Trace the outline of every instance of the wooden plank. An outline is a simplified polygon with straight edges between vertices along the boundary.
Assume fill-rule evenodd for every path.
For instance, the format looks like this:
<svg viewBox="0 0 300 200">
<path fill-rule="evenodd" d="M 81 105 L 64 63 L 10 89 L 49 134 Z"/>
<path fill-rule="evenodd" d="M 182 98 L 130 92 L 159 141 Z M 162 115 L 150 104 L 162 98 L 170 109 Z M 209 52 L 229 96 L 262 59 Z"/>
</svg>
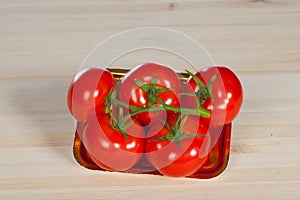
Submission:
<svg viewBox="0 0 300 200">
<path fill-rule="evenodd" d="M 0 174 L 0 199 L 165 199 L 300 199 L 300 175 L 300 134 L 300 95 L 299 91 L 300 79 L 300 0 L 266 0 L 262 1 L 242 0 L 181 0 L 174 2 L 167 0 L 117 1 L 96 1 L 64 0 L 44 1 L 0 0 Z M 74 134 L 74 122 L 68 112 L 66 104 L 66 94 L 69 84 L 86 55 L 99 43 L 114 34 L 130 29 L 145 26 L 154 26 L 174 29 L 190 36 L 205 47 L 217 64 L 229 66 L 238 74 L 243 84 L 245 95 L 244 103 L 240 114 L 233 124 L 231 153 L 229 165 L 223 174 L 211 180 L 180 179 L 149 175 L 135 175 L 87 170 L 78 165 L 72 155 L 72 146 Z M 155 52 L 146 55 L 151 58 L 171 63 L 182 69 L 186 63 L 179 59 Z M 137 52 L 115 63 L 119 66 L 130 66 L 134 63 L 142 62 L 141 56 L 146 52 Z M 192 56 L 198 55 L 187 48 L 186 53 Z M 162 37 L 162 44 L 167 42 L 168 37 Z M 107 54 L 112 54 L 115 49 L 108 49 Z"/>
</svg>

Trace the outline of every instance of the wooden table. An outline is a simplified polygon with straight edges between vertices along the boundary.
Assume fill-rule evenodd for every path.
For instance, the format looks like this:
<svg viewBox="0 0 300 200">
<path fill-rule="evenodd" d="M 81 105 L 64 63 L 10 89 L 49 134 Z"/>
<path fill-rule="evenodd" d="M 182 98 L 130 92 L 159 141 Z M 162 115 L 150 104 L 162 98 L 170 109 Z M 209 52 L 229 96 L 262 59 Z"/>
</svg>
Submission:
<svg viewBox="0 0 300 200">
<path fill-rule="evenodd" d="M 0 0 L 0 178 L 0 199 L 165 199 L 300 199 L 300 91 L 300 0 L 267 0 L 263 1 L 245 0 L 219 0 L 179 1 L 173 2 L 165 0 L 141 1 L 75 1 Z M 245 92 L 245 100 L 240 114 L 234 122 L 230 162 L 225 172 L 216 178 L 208 180 L 178 179 L 159 176 L 122 174 L 87 170 L 78 165 L 72 156 L 72 145 L 74 134 L 74 124 L 66 106 L 66 91 L 71 80 L 85 56 L 97 44 L 113 34 L 129 29 L 144 26 L 155 26 L 169 28 L 185 33 L 204 45 L 218 64 L 230 66 L 240 76 Z"/>
</svg>

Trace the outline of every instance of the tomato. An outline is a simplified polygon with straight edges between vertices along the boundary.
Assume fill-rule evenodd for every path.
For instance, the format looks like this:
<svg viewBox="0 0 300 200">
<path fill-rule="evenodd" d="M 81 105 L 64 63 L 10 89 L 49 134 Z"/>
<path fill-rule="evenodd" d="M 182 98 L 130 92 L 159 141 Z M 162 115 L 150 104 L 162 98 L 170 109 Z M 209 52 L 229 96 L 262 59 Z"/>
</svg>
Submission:
<svg viewBox="0 0 300 200">
<path fill-rule="evenodd" d="M 74 79 L 71 84 L 69 88 L 68 95 L 68 106 L 69 110 L 74 117 L 78 120 L 84 122 L 91 116 L 95 116 L 100 113 L 104 113 L 105 109 L 105 101 L 106 97 L 111 89 L 114 85 L 114 79 L 110 72 L 106 70 L 98 68 L 88 68 L 79 72 Z"/>
<path fill-rule="evenodd" d="M 208 154 L 210 147 L 210 137 L 208 133 L 208 128 L 206 124 L 201 122 L 199 124 L 199 117 L 189 116 L 186 121 L 182 120 L 179 124 L 182 126 L 182 130 L 181 134 L 189 135 L 192 137 L 182 137 L 179 141 L 173 140 L 162 139 L 162 137 L 168 137 L 173 132 L 165 125 L 161 130 L 155 123 L 150 127 L 149 132 L 156 133 L 154 136 L 147 138 L 146 143 L 146 154 L 149 161 L 158 171 L 164 175 L 168 176 L 177 177 L 189 176 L 197 172 L 200 167 L 204 164 L 207 159 Z M 174 134 L 180 134 L 178 132 Z M 191 134 L 193 134 L 199 135 L 197 136 Z M 183 125 L 180 123 L 184 123 Z M 198 134 L 205 134 L 201 135 Z"/>
<path fill-rule="evenodd" d="M 213 66 L 214 67 L 209 67 L 195 73 L 195 74 L 207 87 L 214 76 L 216 75 L 216 78 L 213 83 L 211 91 L 213 98 L 208 97 L 202 107 L 210 111 L 211 117 L 206 119 L 204 118 L 202 119 L 208 122 L 206 123 L 212 123 L 214 125 L 222 125 L 231 123 L 239 113 L 242 104 L 243 98 L 243 91 L 242 86 L 237 76 L 227 67 Z M 193 92 L 198 92 L 200 88 L 194 79 L 190 77 L 186 85 L 185 90 L 186 93 Z M 184 100 L 184 106 L 191 108 L 197 108 L 196 98 L 192 96 L 185 96 L 183 102 Z"/>
<path fill-rule="evenodd" d="M 129 169 L 133 166 L 140 160 L 141 156 L 144 151 L 144 131 L 142 126 L 134 123 L 125 130 L 128 134 L 128 138 L 119 130 L 114 129 L 111 125 L 111 117 L 107 114 L 100 114 L 97 119 L 89 120 L 83 132 L 83 139 L 82 141 L 92 159 L 97 165 L 103 169 L 114 171 L 125 171 Z"/>
<path fill-rule="evenodd" d="M 178 95 L 181 91 L 181 87 L 179 79 L 177 75 L 171 68 L 155 63 L 147 63 L 138 66 L 131 70 L 124 78 L 121 83 L 119 92 L 120 100 L 130 105 L 139 107 L 144 108 L 155 106 L 162 106 L 160 102 L 159 103 L 155 97 L 157 96 L 166 104 L 170 106 L 176 107 L 180 107 L 180 101 Z M 167 112 L 161 111 L 157 112 L 145 111 L 134 116 L 144 125 L 148 125 L 152 120 L 159 119 L 166 120 L 166 115 L 173 114 L 172 112 Z M 139 85 L 137 82 L 138 80 L 143 86 Z M 163 89 L 170 88 L 167 90 Z"/>
</svg>

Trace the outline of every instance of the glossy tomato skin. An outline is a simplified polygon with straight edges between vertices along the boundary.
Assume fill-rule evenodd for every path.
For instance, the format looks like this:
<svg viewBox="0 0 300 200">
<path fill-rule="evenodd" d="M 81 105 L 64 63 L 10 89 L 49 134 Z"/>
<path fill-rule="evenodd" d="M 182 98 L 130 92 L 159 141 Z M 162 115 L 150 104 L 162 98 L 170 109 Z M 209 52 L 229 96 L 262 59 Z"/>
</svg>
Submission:
<svg viewBox="0 0 300 200">
<path fill-rule="evenodd" d="M 214 76 L 217 75 L 217 77 L 213 84 L 212 91 L 214 98 L 214 106 L 213 106 L 211 97 L 210 99 L 209 97 L 203 105 L 203 108 L 209 110 L 211 114 L 211 118 L 203 118 L 202 120 L 217 126 L 231 123 L 235 119 L 239 112 L 242 105 L 243 99 L 243 91 L 241 83 L 236 75 L 227 67 L 213 66 L 214 67 L 209 67 L 195 73 L 196 77 L 197 76 L 206 86 Z M 190 78 L 187 83 L 185 87 L 185 92 L 198 92 L 199 88 L 194 79 Z M 184 106 L 191 108 L 197 108 L 196 98 L 189 96 L 185 96 L 183 102 L 184 100 Z"/>
<path fill-rule="evenodd" d="M 207 125 L 203 123 L 199 123 L 199 118 L 190 116 L 187 120 L 183 128 L 183 132 L 189 134 L 205 134 L 205 136 L 186 138 L 180 140 L 180 145 L 179 149 L 175 142 L 167 140 L 156 140 L 171 133 L 165 125 L 161 130 L 157 128 L 156 124 L 153 124 L 148 132 L 154 132 L 158 133 L 151 137 L 146 139 L 146 155 L 150 163 L 162 174 L 167 176 L 176 177 L 180 177 L 189 176 L 193 174 L 198 171 L 207 159 L 210 146 L 210 135 L 208 134 L 208 130 Z"/>
<path fill-rule="evenodd" d="M 149 95 L 140 87 L 135 83 L 135 79 L 138 79 L 142 81 L 147 84 L 151 84 L 154 75 L 157 76 L 157 88 L 172 88 L 172 90 L 163 92 L 158 94 L 159 98 L 160 98 L 168 105 L 175 107 L 180 107 L 180 100 L 178 95 L 181 91 L 181 87 L 179 79 L 177 75 L 171 68 L 155 63 L 148 63 L 137 66 L 133 69 L 126 75 L 122 81 L 120 88 L 120 100 L 126 103 L 131 105 L 145 108 L 146 107 L 152 107 L 149 103 Z M 159 119 L 164 119 L 172 112 L 144 112 L 134 116 L 144 125 L 148 125 L 152 120 Z M 154 104 L 162 106 L 157 100 Z"/>
<path fill-rule="evenodd" d="M 115 81 L 112 75 L 109 71 L 103 69 L 97 68 L 88 68 L 81 71 L 76 75 L 74 79 L 70 85 L 68 92 L 68 106 L 69 110 L 74 117 L 79 121 L 84 122 L 90 117 L 96 117 L 100 113 L 104 113 L 105 109 L 105 100 L 109 92 L 114 85 Z"/>
<path fill-rule="evenodd" d="M 110 116 L 106 114 L 102 114 L 97 117 L 99 118 L 87 122 L 87 126 L 85 128 L 83 134 L 83 139 L 82 141 L 92 159 L 97 165 L 103 169 L 113 171 L 125 171 L 129 169 L 137 163 L 140 159 L 144 150 L 144 131 L 142 126 L 135 124 L 126 129 L 128 135 L 127 139 L 121 132 L 112 128 L 110 124 Z"/>
</svg>

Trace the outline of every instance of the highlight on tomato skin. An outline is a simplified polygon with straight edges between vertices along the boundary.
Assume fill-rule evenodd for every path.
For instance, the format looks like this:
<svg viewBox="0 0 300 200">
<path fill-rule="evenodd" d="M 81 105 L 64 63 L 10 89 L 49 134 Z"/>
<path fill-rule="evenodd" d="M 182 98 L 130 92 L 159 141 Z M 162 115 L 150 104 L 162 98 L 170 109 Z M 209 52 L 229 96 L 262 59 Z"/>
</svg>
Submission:
<svg viewBox="0 0 300 200">
<path fill-rule="evenodd" d="M 208 67 L 196 72 L 194 75 L 206 86 L 208 86 L 213 78 L 216 77 L 211 86 L 211 93 L 213 98 L 209 97 L 206 100 L 202 105 L 203 108 L 210 111 L 212 117 L 208 118 L 201 119 L 208 122 L 207 123 L 218 126 L 231 123 L 238 115 L 242 105 L 243 99 L 243 90 L 242 85 L 240 81 L 233 71 L 227 67 L 217 66 L 211 66 L 213 67 Z M 200 94 L 200 88 L 196 80 L 192 77 L 190 77 L 184 89 L 186 93 L 194 92 Z M 196 108 L 197 106 L 196 97 L 192 96 L 185 96 L 183 102 L 184 100 L 184 106 L 191 108 Z"/>
<path fill-rule="evenodd" d="M 111 73 L 107 70 L 102 69 L 98 68 L 86 68 L 79 72 L 71 83 L 69 87 L 67 98 L 67 102 L 69 110 L 73 117 L 79 121 L 85 122 L 91 117 L 96 117 L 100 113 L 104 113 L 105 109 L 105 101 L 108 94 L 112 87 L 114 86 L 115 82 L 114 78 Z"/>
</svg>

